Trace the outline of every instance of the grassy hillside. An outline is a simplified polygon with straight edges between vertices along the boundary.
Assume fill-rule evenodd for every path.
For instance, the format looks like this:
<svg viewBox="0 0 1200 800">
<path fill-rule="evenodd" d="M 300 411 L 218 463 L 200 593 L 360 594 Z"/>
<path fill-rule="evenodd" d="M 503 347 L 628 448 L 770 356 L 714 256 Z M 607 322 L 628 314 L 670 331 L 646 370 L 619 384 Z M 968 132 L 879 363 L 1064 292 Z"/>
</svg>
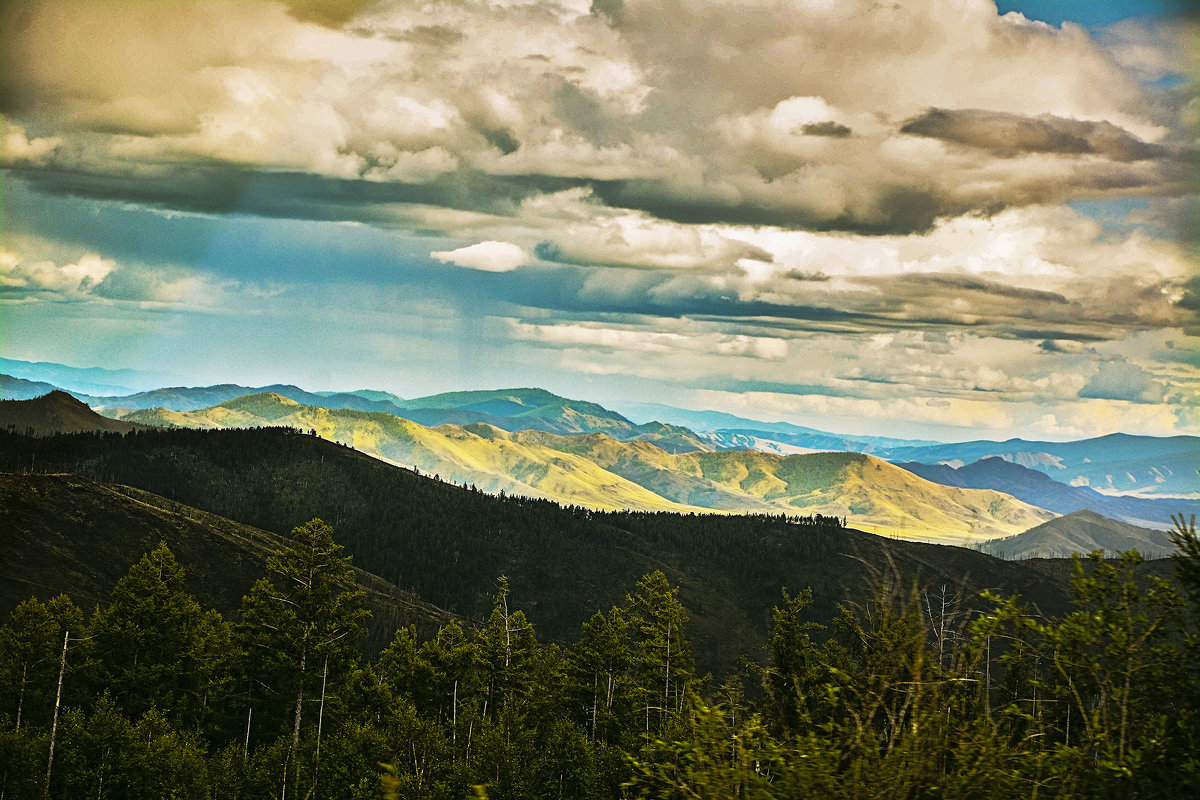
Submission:
<svg viewBox="0 0 1200 800">
<path fill-rule="evenodd" d="M 6 533 L 0 540 L 0 618 L 30 595 L 46 600 L 63 592 L 85 610 L 106 601 L 111 590 L 130 565 L 160 542 L 166 542 L 186 571 L 186 588 L 198 601 L 227 615 L 236 611 L 242 597 L 266 570 L 266 558 L 286 544 L 283 536 L 239 523 L 127 486 L 102 484 L 73 474 L 0 474 L 0 525 Z M 367 604 L 372 612 L 369 643 L 377 646 L 389 640 L 398 626 L 413 624 L 428 630 L 451 619 L 451 615 L 361 569 L 355 576 L 367 593 Z"/>
<path fill-rule="evenodd" d="M 512 433 L 484 423 L 428 427 L 388 414 L 310 407 L 271 393 L 244 396 L 212 408 L 189 413 L 138 411 L 127 418 L 155 424 L 199 428 L 227 428 L 281 425 L 316 431 L 322 437 L 443 478 L 491 492 L 504 491 L 602 510 L 695 511 L 808 514 L 813 513 L 845 517 L 853 524 L 876 532 L 905 538 L 961 544 L 1018 533 L 1053 516 L 998 492 L 940 486 L 872 457 L 843 453 L 825 453 L 785 456 L 754 451 L 735 451 L 671 453 L 648 441 L 619 441 L 604 432 L 569 436 L 533 430 Z M 467 400 L 485 398 L 474 404 L 496 410 L 495 402 L 516 403 L 487 393 L 462 393 L 452 396 L 469 408 Z"/>
<path fill-rule="evenodd" d="M 521 439 L 582 456 L 673 501 L 710 508 L 748 512 L 816 513 L 847 518 L 853 525 L 882 534 L 960 544 L 1017 533 L 1054 516 L 999 492 L 949 487 L 927 481 L 873 457 L 849 453 L 820 453 L 786 456 L 758 451 L 726 451 L 672 455 L 650 445 L 618 442 L 602 434 L 579 437 L 561 437 L 526 431 Z"/>
<path fill-rule="evenodd" d="M 778 516 L 713 516 L 642 513 L 603 513 L 514 497 L 500 498 L 435 481 L 316 437 L 277 429 L 213 431 L 163 430 L 124 436 L 76 435 L 38 439 L 0 432 L 0 470 L 35 462 L 44 470 L 73 470 L 142 489 L 259 528 L 283 534 L 316 515 L 331 523 L 359 565 L 443 608 L 478 618 L 491 608 L 496 575 L 509 575 L 514 599 L 546 637 L 571 639 L 594 610 L 618 604 L 641 575 L 661 568 L 676 585 L 692 615 L 691 630 L 704 668 L 729 670 L 740 653 L 756 652 L 782 588 L 814 588 L 814 617 L 830 618 L 839 602 L 866 602 L 876 582 L 958 585 L 968 574 L 973 587 L 1020 593 L 1044 608 L 1060 608 L 1065 596 L 1062 582 L 966 549 L 896 541 L 841 529 L 829 521 L 801 525 Z"/>
<path fill-rule="evenodd" d="M 594 509 L 687 510 L 630 481 L 606 471 L 589 460 L 514 439 L 504 431 L 485 424 L 431 428 L 385 413 L 327 409 L 303 405 L 276 394 L 256 394 L 237 398 L 216 407 L 195 412 L 160 412 L 153 410 L 136 412 L 127 419 L 193 428 L 244 428 L 266 425 L 280 425 L 315 431 L 319 436 L 443 478 L 494 493 L 502 491 L 587 506 Z"/>
<path fill-rule="evenodd" d="M 980 546 L 981 551 L 1006 559 L 1070 557 L 1074 553 L 1086 554 L 1096 550 L 1104 550 L 1108 556 L 1136 548 L 1146 558 L 1161 558 L 1175 551 L 1169 532 L 1138 527 L 1121 521 L 1109 519 L 1091 511 L 1083 510 L 1049 521 L 1017 535 L 987 542 Z"/>
</svg>

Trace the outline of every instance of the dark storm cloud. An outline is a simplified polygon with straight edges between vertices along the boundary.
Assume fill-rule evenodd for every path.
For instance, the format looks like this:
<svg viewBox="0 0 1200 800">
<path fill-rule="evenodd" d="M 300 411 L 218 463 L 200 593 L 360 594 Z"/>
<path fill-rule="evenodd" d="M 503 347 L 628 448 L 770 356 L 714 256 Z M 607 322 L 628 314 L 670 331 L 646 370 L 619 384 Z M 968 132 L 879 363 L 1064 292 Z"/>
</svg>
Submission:
<svg viewBox="0 0 1200 800">
<path fill-rule="evenodd" d="M 810 123 L 806 124 L 801 128 L 801 132 L 805 135 L 812 136 L 822 136 L 838 138 L 843 138 L 849 136 L 852 132 L 851 128 L 842 124 L 832 121 L 824 121 L 822 122 Z"/>
<path fill-rule="evenodd" d="M 1003 154 L 1034 153 L 1050 153 L 1068 155 L 1100 155 L 1115 161 L 1126 162 L 1166 158 L 1172 154 L 1168 149 L 1142 141 L 1125 130 L 1106 121 L 1098 122 L 1067 119 L 1050 115 L 1029 116 L 976 109 L 947 109 L 933 108 L 906 122 L 900 130 L 904 133 L 939 139 Z"/>
<path fill-rule="evenodd" d="M 470 171 L 453 172 L 425 183 L 405 183 L 336 178 L 299 172 L 255 170 L 230 164 L 202 163 L 166 167 L 153 171 L 97 172 L 16 167 L 11 172 L 42 192 L 101 200 L 122 200 L 187 211 L 329 221 L 356 221 L 386 225 L 396 218 L 390 204 L 417 204 L 502 215 L 513 214 L 522 200 L 540 194 L 560 191 L 578 185 L 574 180 L 545 176 L 492 176 Z"/>
<path fill-rule="evenodd" d="M 347 22 L 362 10 L 373 4 L 375 0 L 282 0 L 292 15 L 298 19 L 333 27 L 338 27 Z"/>
</svg>

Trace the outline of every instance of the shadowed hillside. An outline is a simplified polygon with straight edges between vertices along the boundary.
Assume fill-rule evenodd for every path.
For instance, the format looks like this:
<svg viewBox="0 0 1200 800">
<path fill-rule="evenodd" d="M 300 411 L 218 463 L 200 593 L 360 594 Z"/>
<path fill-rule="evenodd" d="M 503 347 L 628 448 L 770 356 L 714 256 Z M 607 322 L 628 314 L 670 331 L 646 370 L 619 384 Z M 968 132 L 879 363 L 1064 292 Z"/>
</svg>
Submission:
<svg viewBox="0 0 1200 800">
<path fill-rule="evenodd" d="M 1068 557 L 1075 553 L 1085 554 L 1101 549 L 1110 556 L 1136 548 L 1145 558 L 1160 559 L 1176 551 L 1169 532 L 1142 528 L 1120 521 L 1109 519 L 1091 511 L 1081 510 L 1050 521 L 1015 536 L 989 541 L 980 546 L 981 551 L 1006 559 L 1039 558 L 1059 558 Z"/>
<path fill-rule="evenodd" d="M 125 432 L 147 428 L 148 426 L 132 422 L 115 420 L 97 414 L 86 404 L 64 392 L 56 390 L 37 398 L 24 400 L 0 400 L 0 428 L 36 435 L 49 435 L 59 433 L 72 433 L 88 431 Z"/>
<path fill-rule="evenodd" d="M 266 573 L 266 559 L 286 544 L 286 537 L 238 523 L 128 486 L 100 484 L 80 476 L 0 473 L 0 524 L 6 533 L 0 540 L 0 617 L 31 595 L 47 600 L 63 592 L 84 609 L 107 600 L 113 585 L 140 556 L 165 541 L 186 571 L 186 589 L 201 602 L 230 616 L 256 580 Z M 373 614 L 367 646 L 386 644 L 397 627 L 414 624 L 427 631 L 450 620 L 453 616 L 361 569 L 356 571 L 356 580 L 367 593 L 366 604 Z"/>
</svg>

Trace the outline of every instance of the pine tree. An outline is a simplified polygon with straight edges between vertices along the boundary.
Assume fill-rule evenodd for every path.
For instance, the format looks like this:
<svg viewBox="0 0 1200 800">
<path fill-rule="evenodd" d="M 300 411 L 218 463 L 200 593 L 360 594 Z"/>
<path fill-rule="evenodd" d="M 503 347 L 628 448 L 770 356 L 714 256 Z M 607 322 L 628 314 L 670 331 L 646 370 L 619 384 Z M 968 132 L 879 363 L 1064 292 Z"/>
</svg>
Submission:
<svg viewBox="0 0 1200 800">
<path fill-rule="evenodd" d="M 111 602 L 94 616 L 91 627 L 94 650 L 98 663 L 97 684 L 108 689 L 127 716 L 135 717 L 154 705 L 163 710 L 181 708 L 187 684 L 194 681 L 192 660 L 204 615 L 199 605 L 183 588 L 183 570 L 165 543 L 161 544 L 142 558 L 118 581 L 111 594 Z"/>
<path fill-rule="evenodd" d="M 682 710 L 696 672 L 690 644 L 683 634 L 688 615 L 678 599 L 678 589 L 670 586 L 662 571 L 656 571 L 640 579 L 633 593 L 626 597 L 626 612 L 634 642 L 632 666 L 639 686 L 643 694 L 643 708 L 645 716 L 645 732 L 661 731 L 669 718 Z"/>
<path fill-rule="evenodd" d="M 290 716 L 290 725 L 284 725 L 289 737 L 281 794 L 285 798 L 290 786 L 296 790 L 299 779 L 299 749 L 305 701 L 318 698 L 323 687 L 337 686 L 355 660 L 357 645 L 365 634 L 364 619 L 370 614 L 363 607 L 364 593 L 356 588 L 349 558 L 341 555 L 343 548 L 334 542 L 332 529 L 318 518 L 293 530 L 291 543 L 268 560 L 269 577 L 260 579 L 243 601 L 239 631 L 246 648 L 255 686 L 247 712 L 247 729 L 251 723 L 255 698 L 265 695 L 268 725 L 279 725 Z"/>
<path fill-rule="evenodd" d="M 8 718 L 14 731 L 48 722 L 54 696 L 64 633 L 68 631 L 82 637 L 84 627 L 83 614 L 65 595 L 59 595 L 46 604 L 34 598 L 23 602 L 14 609 L 7 623 L 0 627 L 0 719 Z"/>
</svg>

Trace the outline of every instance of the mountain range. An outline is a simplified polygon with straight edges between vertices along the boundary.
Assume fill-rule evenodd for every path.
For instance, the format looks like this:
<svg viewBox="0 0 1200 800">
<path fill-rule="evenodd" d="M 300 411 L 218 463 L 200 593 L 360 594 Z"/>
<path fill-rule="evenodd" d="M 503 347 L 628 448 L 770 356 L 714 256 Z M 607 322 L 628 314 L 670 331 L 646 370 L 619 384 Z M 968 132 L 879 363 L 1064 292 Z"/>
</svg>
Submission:
<svg viewBox="0 0 1200 800">
<path fill-rule="evenodd" d="M 1133 525 L 1163 530 L 1171 528 L 1170 517 L 1175 514 L 1200 514 L 1200 500 L 1105 495 L 1085 486 L 1072 486 L 1056 481 L 1045 473 L 993 456 L 957 468 L 942 464 L 924 464 L 917 462 L 902 462 L 897 465 L 926 479 L 945 485 L 1003 491 L 1032 505 L 1065 515 L 1084 510 L 1089 510 Z"/>
<path fill-rule="evenodd" d="M 866 454 L 824 453 L 785 456 L 749 450 L 670 453 L 648 440 L 619 441 L 605 433 L 565 436 L 534 430 L 511 433 L 486 423 L 429 427 L 389 414 L 305 406 L 275 393 L 249 395 L 193 413 L 144 410 L 127 414 L 123 419 L 144 424 L 209 429 L 281 425 L 306 430 L 402 465 L 413 466 L 456 483 L 471 484 L 487 491 L 505 491 L 598 509 L 664 511 L 818 514 L 845 517 L 868 530 L 914 539 L 963 542 L 1015 534 L 1053 516 L 999 492 L 938 485 Z M 489 407 L 508 411 L 503 400 Z"/>
<path fill-rule="evenodd" d="M 110 417 L 143 424 L 218 427 L 287 424 L 310 429 L 394 461 L 493 492 L 507 491 L 604 509 L 703 510 L 733 512 L 816 511 L 849 517 L 879 532 L 917 538 L 961 541 L 1020 532 L 1010 511 L 975 519 L 980 504 L 916 491 L 898 504 L 871 490 L 847 486 L 816 494 L 779 475 L 795 466 L 789 459 L 827 452 L 864 453 L 902 466 L 910 472 L 945 487 L 1001 491 L 1028 505 L 1060 514 L 1086 508 L 1139 526 L 1169 528 L 1170 515 L 1200 509 L 1200 490 L 1194 477 L 1200 460 L 1200 438 L 1115 435 L 1068 443 L 1026 441 L 941 443 L 833 434 L 782 422 L 761 422 L 718 412 L 689 412 L 667 407 L 630 404 L 640 420 L 652 409 L 667 421 L 638 422 L 595 403 L 564 398 L 539 389 L 457 392 L 407 399 L 383 391 L 311 392 L 288 384 L 258 387 L 224 384 L 205 387 L 177 387 L 116 396 L 74 395 Z M 0 376 L 1 397 L 28 398 L 53 390 L 53 385 Z M 276 395 L 306 408 L 271 408 L 242 399 L 247 395 Z M 1137 495 L 1116 495 L 1111 487 L 1123 480 L 1136 486 Z M 1105 492 L 1091 488 L 1089 474 L 1105 475 Z M 348 416 L 340 412 L 383 413 L 389 419 Z M 673 423 L 691 420 L 698 432 Z M 1044 520 L 1025 518 L 1019 524 L 1035 525 Z M 771 458 L 748 455 L 754 450 Z"/>
<path fill-rule="evenodd" d="M 630 414 L 653 414 L 665 421 L 691 426 L 703 439 L 718 449 L 747 448 L 783 453 L 811 452 L 818 450 L 850 450 L 871 454 L 895 463 L 908 462 L 959 467 L 990 458 L 999 458 L 1032 469 L 1070 486 L 1090 488 L 1104 495 L 1153 498 L 1200 498 L 1200 436 L 1149 437 L 1118 433 L 1072 442 L 1058 442 L 1012 439 L 1002 442 L 980 440 L 950 443 L 833 434 L 784 422 L 764 422 L 718 412 L 680 410 L 659 404 L 627 404 Z"/>
</svg>

